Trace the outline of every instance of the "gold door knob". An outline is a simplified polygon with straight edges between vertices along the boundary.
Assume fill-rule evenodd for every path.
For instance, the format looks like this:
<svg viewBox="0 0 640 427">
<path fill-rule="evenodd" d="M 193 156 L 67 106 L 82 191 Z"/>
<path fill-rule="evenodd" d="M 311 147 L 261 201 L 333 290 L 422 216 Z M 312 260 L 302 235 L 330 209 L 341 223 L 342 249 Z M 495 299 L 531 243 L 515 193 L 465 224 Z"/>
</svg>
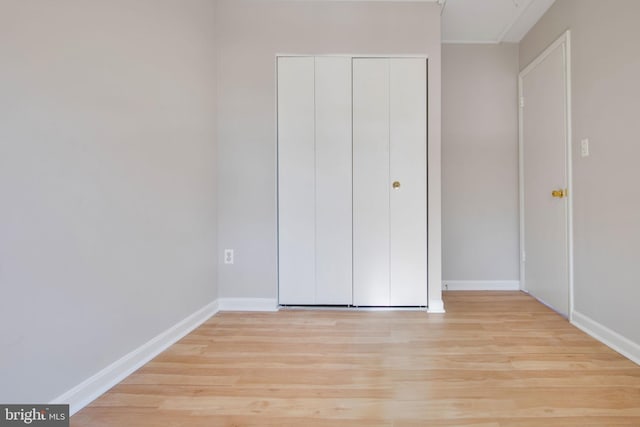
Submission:
<svg viewBox="0 0 640 427">
<path fill-rule="evenodd" d="M 562 198 L 566 196 L 566 194 L 565 190 L 561 189 L 557 190 L 553 190 L 552 193 L 552 197 L 557 198 Z"/>
<path fill-rule="evenodd" d="M 399 181 L 394 181 L 392 185 L 393 189 L 397 189 L 400 188 L 401 185 Z"/>
</svg>

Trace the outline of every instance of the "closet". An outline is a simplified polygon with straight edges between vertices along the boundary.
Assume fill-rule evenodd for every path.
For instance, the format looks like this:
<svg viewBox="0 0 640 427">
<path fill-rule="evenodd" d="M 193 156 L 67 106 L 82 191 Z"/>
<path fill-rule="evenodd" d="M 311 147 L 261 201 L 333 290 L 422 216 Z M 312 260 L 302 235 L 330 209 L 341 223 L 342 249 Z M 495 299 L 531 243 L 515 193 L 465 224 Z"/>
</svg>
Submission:
<svg viewBox="0 0 640 427">
<path fill-rule="evenodd" d="M 310 57 L 278 57 L 277 63 L 278 185 L 278 242 L 279 304 L 285 305 L 427 306 L 427 184 L 426 180 L 427 144 L 427 71 L 425 58 Z"/>
</svg>

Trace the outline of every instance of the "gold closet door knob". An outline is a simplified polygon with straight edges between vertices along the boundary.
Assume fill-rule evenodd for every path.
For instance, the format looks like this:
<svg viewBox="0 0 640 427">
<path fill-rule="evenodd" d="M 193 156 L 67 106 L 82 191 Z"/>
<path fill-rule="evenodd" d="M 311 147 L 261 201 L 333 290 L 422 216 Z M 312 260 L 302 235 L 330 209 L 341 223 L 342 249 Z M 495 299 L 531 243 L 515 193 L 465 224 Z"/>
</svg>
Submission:
<svg viewBox="0 0 640 427">
<path fill-rule="evenodd" d="M 396 189 L 400 188 L 401 185 L 399 181 L 394 181 L 392 185 L 393 188 Z"/>
<path fill-rule="evenodd" d="M 556 198 L 562 198 L 566 196 L 566 192 L 562 189 L 558 189 L 560 190 L 553 190 L 552 192 L 552 196 Z"/>
</svg>

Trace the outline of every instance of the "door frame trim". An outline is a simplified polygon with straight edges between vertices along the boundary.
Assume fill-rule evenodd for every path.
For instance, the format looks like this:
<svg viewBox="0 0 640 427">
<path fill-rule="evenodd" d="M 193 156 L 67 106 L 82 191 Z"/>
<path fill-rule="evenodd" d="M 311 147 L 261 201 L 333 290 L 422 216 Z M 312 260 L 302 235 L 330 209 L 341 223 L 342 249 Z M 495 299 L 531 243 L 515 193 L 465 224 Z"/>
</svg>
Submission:
<svg viewBox="0 0 640 427">
<path fill-rule="evenodd" d="M 523 78 L 532 70 L 546 59 L 556 48 L 560 47 L 564 48 L 565 97 L 565 140 L 567 184 L 567 258 L 568 264 L 569 320 L 573 321 L 574 303 L 573 228 L 573 197 L 572 162 L 572 104 L 571 89 L 572 85 L 571 74 L 571 30 L 567 30 L 518 74 L 518 138 L 519 160 L 519 211 L 520 245 L 519 249 L 520 271 L 520 282 L 521 290 L 526 292 L 525 267 L 524 198 L 524 162 L 523 107 L 521 102 L 523 95 Z"/>
</svg>

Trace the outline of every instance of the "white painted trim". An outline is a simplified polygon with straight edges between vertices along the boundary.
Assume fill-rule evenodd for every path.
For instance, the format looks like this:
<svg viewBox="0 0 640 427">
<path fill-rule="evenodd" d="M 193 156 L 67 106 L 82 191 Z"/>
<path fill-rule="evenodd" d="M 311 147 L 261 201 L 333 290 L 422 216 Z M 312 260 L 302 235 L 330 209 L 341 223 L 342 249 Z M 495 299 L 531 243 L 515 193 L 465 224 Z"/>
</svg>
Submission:
<svg viewBox="0 0 640 427">
<path fill-rule="evenodd" d="M 467 280 L 463 281 L 457 280 L 445 280 L 443 283 L 443 290 L 448 291 L 520 291 L 520 282 L 517 280 L 493 280 L 485 281 L 487 280 L 480 281 L 476 280 L 472 281 Z"/>
<path fill-rule="evenodd" d="M 571 56 L 571 33 L 568 29 L 565 34 L 565 56 L 566 98 L 566 131 L 567 139 L 566 148 L 567 170 L 567 222 L 567 233 L 569 281 L 569 319 L 572 320 L 574 309 L 574 249 L 573 216 L 573 169 L 572 146 L 573 137 L 572 126 L 572 79 Z"/>
<path fill-rule="evenodd" d="M 436 3 L 440 4 L 442 2 L 447 0 L 292 0 L 290 1 L 305 2 L 311 1 L 330 2 L 350 2 L 354 1 L 359 2 L 372 2 L 370 1 L 377 2 L 398 2 L 421 3 Z M 273 0 L 260 0 L 266 2 L 271 1 L 275 1 Z"/>
<path fill-rule="evenodd" d="M 537 66 L 545 60 L 547 56 L 560 46 L 564 46 L 565 68 L 566 96 L 565 115 L 566 119 L 565 128 L 566 139 L 565 144 L 566 155 L 567 191 L 567 249 L 568 265 L 569 309 L 568 318 L 573 320 L 574 302 L 574 265 L 573 256 L 574 252 L 573 231 L 573 190 L 572 167 L 572 110 L 571 89 L 572 85 L 571 68 L 571 33 L 568 29 L 519 73 L 518 80 L 518 136 L 519 158 L 519 184 L 520 248 L 519 254 L 520 264 L 520 285 L 522 290 L 526 291 L 525 269 L 526 267 L 524 259 L 525 252 L 524 207 L 524 151 L 523 146 L 524 142 L 523 127 L 523 109 L 520 104 L 523 94 L 523 78 Z"/>
<path fill-rule="evenodd" d="M 66 392 L 52 400 L 50 404 L 70 404 L 70 415 L 74 414 L 80 410 L 172 345 L 192 331 L 218 312 L 218 301 L 213 301 L 136 349 L 132 351 Z"/>
<path fill-rule="evenodd" d="M 504 32 L 500 38 L 501 42 L 516 43 L 520 43 L 522 40 L 542 17 L 546 14 L 550 7 L 554 4 L 555 0 L 533 0 L 526 6 L 526 10 L 519 14 L 518 18 L 514 22 L 510 29 Z"/>
<path fill-rule="evenodd" d="M 500 44 L 501 42 L 497 40 L 441 40 L 441 44 L 463 44 L 484 45 L 493 45 Z"/>
<path fill-rule="evenodd" d="M 383 306 L 311 306 L 313 305 L 295 306 L 285 305 L 287 306 L 280 306 L 279 311 L 375 311 L 382 311 L 386 312 L 401 311 L 419 311 L 426 312 L 428 311 L 426 307 L 405 307 Z"/>
<path fill-rule="evenodd" d="M 522 105 L 523 95 L 523 75 L 521 71 L 518 77 L 518 96 L 517 100 L 518 116 L 518 177 L 519 199 L 519 251 L 518 255 L 519 263 L 519 278 L 521 289 L 526 291 L 525 274 L 525 226 L 524 207 L 525 203 L 524 192 L 524 135 L 523 122 L 524 114 Z"/>
<path fill-rule="evenodd" d="M 541 64 L 546 58 L 549 55 L 558 47 L 563 44 L 566 43 L 569 38 L 570 34 L 570 30 L 567 30 L 532 61 L 518 74 L 520 79 L 533 70 L 537 66 Z"/>
<path fill-rule="evenodd" d="M 640 344 L 636 343 L 612 330 L 587 316 L 574 310 L 571 323 L 575 326 L 594 338 L 600 341 L 617 352 L 621 354 L 640 366 Z"/>
<path fill-rule="evenodd" d="M 281 57 L 285 58 L 294 57 L 292 58 L 323 57 L 334 57 L 358 59 L 361 58 L 379 58 L 383 59 L 390 58 L 406 58 L 429 59 L 429 55 L 420 53 L 412 54 L 352 54 L 344 53 L 328 54 L 292 53 L 275 53 L 276 60 Z"/>
<path fill-rule="evenodd" d="M 277 299 L 273 298 L 219 298 L 219 311 L 238 311 L 271 312 L 278 311 Z"/>
<path fill-rule="evenodd" d="M 427 310 L 428 313 L 438 314 L 445 313 L 445 309 L 443 300 L 435 300 L 431 299 L 428 303 L 429 304 Z"/>
<path fill-rule="evenodd" d="M 504 41 L 504 40 L 507 35 L 513 28 L 516 24 L 528 10 L 535 1 L 531 1 L 523 8 L 518 8 L 518 12 L 513 16 L 511 20 L 501 34 L 499 35 L 498 40 L 500 42 Z"/>
</svg>

